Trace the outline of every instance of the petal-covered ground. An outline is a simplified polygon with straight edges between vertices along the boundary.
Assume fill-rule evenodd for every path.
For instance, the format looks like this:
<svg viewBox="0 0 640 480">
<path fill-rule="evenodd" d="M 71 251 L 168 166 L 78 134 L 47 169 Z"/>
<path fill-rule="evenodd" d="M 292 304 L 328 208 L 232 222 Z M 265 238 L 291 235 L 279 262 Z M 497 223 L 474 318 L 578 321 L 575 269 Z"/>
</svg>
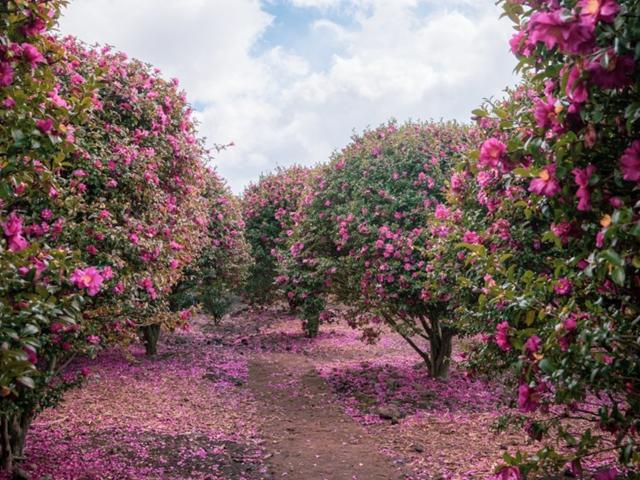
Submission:
<svg viewBox="0 0 640 480">
<path fill-rule="evenodd" d="M 88 479 L 257 479 L 268 478 L 258 435 L 255 429 L 255 405 L 246 388 L 247 362 L 242 353 L 212 340 L 212 336 L 196 326 L 193 331 L 166 335 L 156 359 L 146 359 L 141 348 L 134 349 L 131 356 L 118 351 L 105 351 L 96 361 L 88 363 L 92 373 L 84 388 L 68 392 L 62 405 L 40 414 L 28 438 L 26 471 L 35 479 L 48 478 L 55 480 Z M 83 368 L 82 361 L 73 368 Z"/>
<path fill-rule="evenodd" d="M 498 384 L 469 378 L 454 363 L 449 380 L 430 380 L 415 353 L 396 334 L 384 333 L 377 344 L 362 343 L 359 333 L 340 322 L 324 326 L 316 340 L 303 337 L 298 320 L 276 309 L 244 313 L 215 326 L 204 317 L 198 317 L 191 331 L 164 335 L 157 358 L 147 359 L 139 346 L 125 352 L 114 350 L 104 352 L 96 361 L 77 361 L 73 369 L 90 368 L 92 373 L 84 388 L 68 392 L 59 407 L 45 411 L 37 419 L 28 438 L 25 469 L 34 480 L 170 479 L 251 480 L 280 478 L 314 480 L 385 478 L 415 480 L 484 478 L 491 474 L 504 453 L 532 447 L 522 432 L 496 433 L 490 427 L 509 408 Z"/>
</svg>

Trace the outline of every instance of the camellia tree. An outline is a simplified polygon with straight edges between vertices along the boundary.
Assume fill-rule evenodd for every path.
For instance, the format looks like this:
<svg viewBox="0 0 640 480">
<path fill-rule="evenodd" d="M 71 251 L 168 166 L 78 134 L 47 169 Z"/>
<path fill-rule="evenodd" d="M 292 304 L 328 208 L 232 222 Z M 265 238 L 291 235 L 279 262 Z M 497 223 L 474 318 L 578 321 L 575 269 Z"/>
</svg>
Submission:
<svg viewBox="0 0 640 480">
<path fill-rule="evenodd" d="M 57 61 L 70 61 L 61 45 L 45 33 L 58 15 L 61 2 L 7 1 L 0 5 L 0 225 L 0 354 L 0 458 L 3 468 L 11 472 L 16 467 L 14 459 L 22 455 L 26 433 L 37 410 L 55 402 L 64 388 L 75 384 L 78 379 L 61 379 L 59 375 L 74 354 L 88 351 L 100 340 L 95 323 L 82 315 L 84 300 L 98 294 L 103 287 L 104 271 L 97 263 L 86 263 L 77 247 L 60 240 L 68 218 L 78 211 L 80 202 L 74 196 L 68 171 L 70 158 L 75 148 L 74 129 L 89 118 L 93 91 L 93 78 L 86 78 L 63 100 L 56 93 L 57 79 L 51 64 Z"/>
<path fill-rule="evenodd" d="M 159 71 L 109 48 L 89 49 L 71 38 L 63 41 L 65 50 L 80 60 L 56 69 L 62 81 L 61 92 L 73 91 L 77 82 L 89 72 L 95 72 L 100 85 L 93 99 L 93 116 L 76 134 L 78 148 L 74 155 L 73 184 L 81 186 L 84 208 L 75 219 L 80 228 L 68 229 L 68 240 L 113 272 L 114 286 L 96 302 L 93 314 L 111 321 L 103 333 L 109 338 L 123 340 L 139 327 L 149 354 L 154 355 L 161 327 L 172 329 L 183 323 L 185 319 L 170 313 L 168 298 L 174 285 L 180 280 L 184 268 L 192 262 L 206 244 L 208 203 L 204 196 L 207 178 L 213 174 L 205 169 L 203 161 L 208 155 L 195 135 L 195 126 L 184 93 L 179 91 L 177 81 L 162 80 Z"/>
<path fill-rule="evenodd" d="M 517 32 L 511 43 L 527 81 L 503 102 L 488 104 L 475 112 L 488 137 L 466 162 L 475 184 L 470 188 L 483 206 L 482 214 L 466 218 L 479 236 L 481 248 L 467 249 L 465 282 L 479 287 L 478 303 L 465 305 L 466 312 L 480 328 L 492 334 L 493 340 L 482 349 L 482 363 L 513 367 L 522 422 L 533 439 L 545 442 L 535 455 L 504 456 L 508 464 L 501 468 L 498 477 L 517 479 L 566 469 L 584 479 L 590 467 L 598 479 L 637 475 L 640 459 L 640 129 L 639 78 L 637 64 L 640 54 L 640 4 L 636 1 L 594 0 L 551 2 L 526 1 L 502 2 L 506 13 L 516 24 Z"/>
<path fill-rule="evenodd" d="M 109 341 L 131 339 L 139 326 L 146 327 L 164 321 L 171 326 L 185 319 L 168 313 L 167 296 L 187 265 L 206 243 L 208 203 L 203 198 L 207 175 L 202 158 L 206 155 L 195 135 L 184 95 L 144 64 L 126 59 L 122 54 L 90 50 L 71 39 L 62 41 L 48 34 L 63 2 L 37 1 L 8 1 L 1 4 L 0 79 L 0 227 L 0 406 L 1 432 L 0 454 L 4 470 L 15 470 L 15 459 L 21 457 L 26 433 L 36 413 L 58 401 L 66 388 L 78 384 L 82 378 L 63 375 L 65 367 L 77 354 L 90 354 Z M 154 347 L 153 335 L 146 345 Z"/>
<path fill-rule="evenodd" d="M 315 177 L 312 169 L 299 166 L 280 168 L 274 173 L 262 176 L 257 183 L 251 184 L 246 188 L 242 196 L 243 217 L 246 224 L 245 235 L 251 249 L 253 264 L 250 268 L 246 289 L 249 298 L 255 303 L 265 303 L 273 299 L 273 294 L 277 286 L 275 281 L 278 269 L 279 253 L 286 245 L 288 237 L 292 234 L 294 226 L 299 219 L 300 204 L 308 194 L 311 181 Z"/>
<path fill-rule="evenodd" d="M 198 257 L 186 270 L 180 282 L 174 287 L 171 297 L 172 309 L 183 311 L 199 305 L 217 321 L 226 313 L 231 303 L 233 294 L 240 292 L 246 278 L 251 261 L 249 247 L 244 237 L 244 225 L 240 200 L 231 193 L 229 189 L 219 177 L 213 170 L 209 175 L 205 197 L 209 202 L 208 227 L 208 242 Z"/>
<path fill-rule="evenodd" d="M 424 223 L 430 213 L 442 218 L 457 217 L 461 214 L 443 206 L 447 193 L 446 182 L 451 164 L 476 138 L 474 130 L 451 123 L 409 123 L 399 126 L 393 122 L 353 138 L 352 143 L 334 156 L 322 173 L 322 178 L 290 242 L 289 253 L 281 280 L 291 302 L 301 310 L 309 335 L 317 333 L 319 323 L 327 314 L 325 307 L 327 296 L 335 296 L 331 300 L 348 307 L 352 324 L 364 330 L 367 335 L 375 336 L 379 325 L 386 324 L 398 332 L 425 361 L 432 377 L 447 376 L 452 341 L 455 331 L 453 311 L 457 301 L 451 294 L 450 285 L 455 284 L 456 257 L 449 252 L 440 232 Z"/>
</svg>

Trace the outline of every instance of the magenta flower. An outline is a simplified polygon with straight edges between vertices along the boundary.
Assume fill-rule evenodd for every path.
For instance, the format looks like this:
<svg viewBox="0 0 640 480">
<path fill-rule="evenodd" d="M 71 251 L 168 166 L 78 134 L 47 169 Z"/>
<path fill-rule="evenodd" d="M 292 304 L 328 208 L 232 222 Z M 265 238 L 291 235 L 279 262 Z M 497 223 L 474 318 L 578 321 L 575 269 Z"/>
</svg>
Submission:
<svg viewBox="0 0 640 480">
<path fill-rule="evenodd" d="M 524 346 L 527 351 L 531 353 L 535 353 L 539 352 L 542 344 L 542 342 L 539 336 L 536 335 L 532 335 L 534 336 L 529 337 L 525 343 Z"/>
<path fill-rule="evenodd" d="M 16 235 L 9 238 L 9 250 L 13 252 L 19 252 L 27 248 L 29 244 L 25 238 L 21 235 Z"/>
<path fill-rule="evenodd" d="M 22 220 L 14 211 L 9 214 L 6 221 L 2 225 L 4 233 L 7 237 L 11 237 L 22 234 L 23 228 Z"/>
<path fill-rule="evenodd" d="M 71 280 L 78 289 L 86 289 L 90 297 L 91 296 L 95 296 L 99 291 L 104 279 L 97 268 L 93 267 L 89 267 L 85 269 L 76 269 L 71 276 Z"/>
<path fill-rule="evenodd" d="M 464 233 L 464 234 L 462 239 L 464 243 L 475 244 L 479 244 L 481 243 L 481 239 L 479 235 L 474 231 L 469 230 Z"/>
<path fill-rule="evenodd" d="M 539 174 L 538 178 L 532 180 L 529 186 L 529 191 L 541 195 L 552 197 L 558 194 L 560 190 L 560 186 L 555 176 L 555 172 L 556 168 L 555 164 L 550 164 L 543 169 Z"/>
<path fill-rule="evenodd" d="M 591 210 L 589 183 L 591 177 L 595 171 L 595 167 L 592 165 L 588 165 L 585 169 L 574 168 L 572 171 L 575 181 L 578 186 L 576 196 L 579 200 L 577 209 L 581 211 L 587 211 Z"/>
<path fill-rule="evenodd" d="M 632 56 L 626 55 L 620 56 L 616 56 L 613 52 L 609 52 L 609 61 L 606 67 L 601 62 L 597 60 L 590 63 L 587 68 L 590 74 L 590 78 L 593 83 L 603 89 L 617 89 L 629 86 L 633 81 L 633 73 L 635 69 L 635 62 Z"/>
<path fill-rule="evenodd" d="M 537 126 L 542 129 L 559 128 L 560 124 L 558 120 L 558 115 L 562 110 L 562 106 L 556 105 L 556 101 L 552 98 L 548 98 L 545 102 L 540 99 L 536 99 L 534 109 L 533 111 Z"/>
<path fill-rule="evenodd" d="M 554 290 L 556 294 L 563 296 L 570 294 L 572 290 L 572 285 L 570 281 L 565 277 L 561 277 L 554 286 Z"/>
<path fill-rule="evenodd" d="M 12 67 L 9 62 L 0 62 L 0 87 L 7 87 L 13 83 L 13 78 L 14 72 Z"/>
<path fill-rule="evenodd" d="M 640 140 L 635 140 L 624 152 L 620 160 L 620 166 L 623 173 L 623 178 L 629 181 L 640 182 Z"/>
<path fill-rule="evenodd" d="M 566 17 L 565 12 L 558 10 L 550 12 L 538 12 L 532 15 L 528 28 L 531 41 L 535 43 L 540 42 L 544 43 L 547 48 L 551 50 L 557 46 L 560 51 L 571 54 L 582 54 L 589 53 L 595 44 L 594 24 L 581 18 Z"/>
<path fill-rule="evenodd" d="M 36 126 L 43 134 L 47 134 L 52 131 L 53 126 L 53 122 L 51 119 L 47 118 L 48 119 L 41 119 L 36 121 Z"/>
<path fill-rule="evenodd" d="M 509 325 L 507 321 L 505 321 L 498 324 L 496 328 L 495 340 L 500 349 L 506 352 L 507 351 L 511 350 L 511 346 L 509 340 Z"/>
<path fill-rule="evenodd" d="M 33 69 L 39 63 L 45 63 L 45 58 L 35 46 L 28 43 L 24 43 L 21 45 L 22 49 L 22 53 L 23 57 L 31 66 Z"/>
<path fill-rule="evenodd" d="M 620 473 L 618 469 L 616 468 L 608 468 L 610 469 L 602 470 L 600 471 L 595 474 L 593 478 L 595 480 L 614 480 L 618 479 Z"/>
<path fill-rule="evenodd" d="M 496 168 L 506 153 L 507 148 L 505 144 L 496 138 L 492 138 L 487 140 L 482 144 L 478 163 L 480 166 Z"/>
<path fill-rule="evenodd" d="M 588 100 L 589 96 L 588 90 L 585 82 L 581 78 L 583 70 L 575 65 L 571 69 L 568 76 L 566 88 L 566 93 L 570 100 L 580 104 L 585 102 Z"/>
<path fill-rule="evenodd" d="M 594 22 L 600 20 L 607 23 L 612 23 L 620 10 L 620 6 L 616 0 L 580 0 L 578 4 L 580 8 L 580 15 L 586 17 Z"/>
<path fill-rule="evenodd" d="M 436 207 L 435 212 L 435 217 L 440 220 L 445 220 L 449 217 L 450 211 L 447 207 L 442 204 L 438 204 Z"/>
<path fill-rule="evenodd" d="M 520 471 L 519 467 L 511 466 L 503 466 L 494 477 L 490 477 L 494 480 L 522 480 L 522 475 Z"/>
<path fill-rule="evenodd" d="M 518 404 L 520 411 L 525 412 L 533 412 L 538 408 L 539 404 L 539 399 L 537 394 L 535 390 L 525 383 L 521 383 L 518 389 Z"/>
</svg>

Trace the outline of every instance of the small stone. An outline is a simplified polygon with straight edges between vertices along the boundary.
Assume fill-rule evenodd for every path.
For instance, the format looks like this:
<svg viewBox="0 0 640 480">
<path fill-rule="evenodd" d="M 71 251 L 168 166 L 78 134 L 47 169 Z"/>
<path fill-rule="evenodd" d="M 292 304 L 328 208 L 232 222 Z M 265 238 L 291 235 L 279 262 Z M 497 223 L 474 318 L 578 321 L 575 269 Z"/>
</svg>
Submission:
<svg viewBox="0 0 640 480">
<path fill-rule="evenodd" d="M 419 443 L 417 443 L 412 446 L 413 450 L 419 453 L 423 453 L 425 449 L 423 445 Z"/>
<path fill-rule="evenodd" d="M 397 420 L 401 417 L 401 413 L 399 408 L 396 405 L 390 404 L 389 405 L 385 405 L 378 407 L 377 414 L 383 419 L 392 421 L 392 423 L 397 423 Z"/>
</svg>

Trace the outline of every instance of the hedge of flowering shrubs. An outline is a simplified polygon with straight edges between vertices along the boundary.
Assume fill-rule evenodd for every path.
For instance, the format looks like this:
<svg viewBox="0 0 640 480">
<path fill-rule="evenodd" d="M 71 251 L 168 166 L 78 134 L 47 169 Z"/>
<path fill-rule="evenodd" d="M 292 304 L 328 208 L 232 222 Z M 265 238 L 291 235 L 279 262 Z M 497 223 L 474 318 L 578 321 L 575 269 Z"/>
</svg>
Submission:
<svg viewBox="0 0 640 480">
<path fill-rule="evenodd" d="M 615 478 L 626 470 L 633 478 L 640 462 L 639 434 L 640 422 L 640 117 L 638 61 L 640 56 L 640 2 L 634 1 L 599 0 L 559 1 L 502 2 L 507 15 L 515 21 L 517 32 L 511 43 L 526 79 L 522 87 L 512 92 L 507 101 L 486 105 L 474 112 L 487 137 L 465 165 L 475 181 L 469 188 L 480 214 L 465 217 L 476 231 L 481 248 L 467 249 L 466 282 L 477 287 L 478 302 L 465 305 L 466 312 L 478 328 L 492 334 L 492 340 L 482 350 L 484 364 L 509 366 L 515 372 L 518 404 L 523 416 L 519 419 L 533 439 L 543 441 L 543 447 L 533 456 L 506 457 L 507 465 L 500 471 L 499 478 L 520 478 L 567 469 L 580 478 L 598 452 L 616 452 L 618 464 L 597 472 L 596 479 Z"/>
<path fill-rule="evenodd" d="M 157 70 L 106 49 L 89 49 L 72 39 L 61 40 L 49 34 L 64 2 L 13 0 L 0 4 L 0 332 L 0 457 L 4 470 L 16 469 L 14 458 L 22 457 L 25 435 L 36 413 L 58 401 L 63 390 L 82 381 L 65 375 L 64 368 L 78 354 L 93 354 L 97 348 L 112 342 L 129 342 L 142 329 L 149 352 L 154 353 L 160 323 L 171 329 L 186 322 L 186 316 L 169 313 L 168 296 L 187 268 L 212 241 L 227 245 L 226 235 L 235 236 L 237 228 L 224 226 L 216 210 L 228 195 L 215 176 L 203 166 L 207 155 L 196 135 L 184 94 L 178 91 L 176 81 L 164 81 Z"/>
<path fill-rule="evenodd" d="M 212 171 L 208 177 L 205 197 L 210 200 L 210 210 L 208 214 L 208 234 L 207 243 L 196 260 L 189 265 L 180 281 L 173 289 L 170 300 L 172 309 L 183 312 L 190 311 L 195 307 L 200 306 L 217 321 L 228 311 L 234 295 L 238 294 L 246 279 L 251 262 L 249 246 L 244 237 L 244 221 L 242 217 L 240 200 L 232 194 L 224 182 Z"/>
<path fill-rule="evenodd" d="M 245 232 L 246 239 L 250 245 L 253 261 L 245 288 L 249 298 L 255 303 L 266 303 L 272 300 L 276 285 L 276 279 L 281 252 L 299 219 L 301 203 L 307 198 L 310 185 L 315 175 L 313 169 L 297 166 L 281 168 L 270 174 L 262 176 L 257 183 L 249 185 L 242 194 L 243 219 L 246 223 Z"/>
<path fill-rule="evenodd" d="M 424 358 L 431 374 L 437 377 L 446 376 L 451 348 L 453 311 L 457 301 L 451 294 L 450 288 L 458 259 L 452 258 L 432 230 L 424 225 L 427 212 L 436 211 L 439 216 L 460 215 L 444 207 L 446 193 L 445 182 L 452 163 L 476 137 L 473 130 L 453 124 L 409 123 L 400 126 L 390 123 L 353 138 L 352 144 L 334 156 L 322 173 L 322 178 L 290 241 L 289 256 L 284 263 L 284 281 L 288 297 L 302 311 L 309 335 L 317 332 L 319 322 L 328 315 L 325 306 L 326 295 L 332 295 L 339 303 L 350 306 L 352 324 L 363 329 L 366 334 L 374 337 L 380 323 L 390 325 Z"/>
</svg>

